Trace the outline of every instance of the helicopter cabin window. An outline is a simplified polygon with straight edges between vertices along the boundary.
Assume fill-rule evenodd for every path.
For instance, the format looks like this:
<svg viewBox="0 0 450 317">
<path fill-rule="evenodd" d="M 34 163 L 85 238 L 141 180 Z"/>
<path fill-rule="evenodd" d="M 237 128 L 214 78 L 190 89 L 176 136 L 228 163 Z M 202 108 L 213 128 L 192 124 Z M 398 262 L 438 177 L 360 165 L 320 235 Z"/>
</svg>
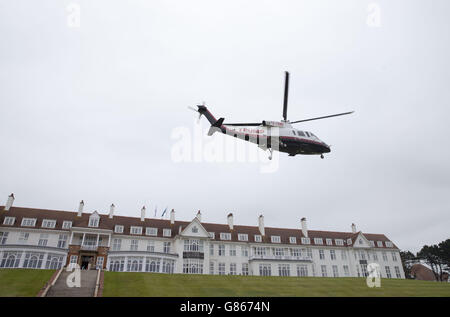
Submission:
<svg viewBox="0 0 450 317">
<path fill-rule="evenodd" d="M 295 136 L 296 135 L 295 130 L 292 130 L 292 132 Z"/>
<path fill-rule="evenodd" d="M 306 135 L 302 132 L 304 131 L 297 131 L 297 132 L 299 135 L 304 137 Z"/>
<path fill-rule="evenodd" d="M 310 134 L 307 132 L 305 132 L 308 137 L 310 137 Z"/>
</svg>

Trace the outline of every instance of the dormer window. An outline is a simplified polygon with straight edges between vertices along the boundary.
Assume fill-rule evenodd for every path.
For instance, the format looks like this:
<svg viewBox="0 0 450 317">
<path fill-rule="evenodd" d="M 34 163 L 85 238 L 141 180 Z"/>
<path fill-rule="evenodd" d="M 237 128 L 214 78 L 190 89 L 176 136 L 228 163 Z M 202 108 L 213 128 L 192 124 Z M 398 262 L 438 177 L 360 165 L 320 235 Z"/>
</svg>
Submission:
<svg viewBox="0 0 450 317">
<path fill-rule="evenodd" d="M 383 242 L 381 241 L 377 241 L 377 246 L 379 247 L 383 247 Z"/>
<path fill-rule="evenodd" d="M 304 244 L 310 244 L 310 238 L 306 237 L 302 237 L 301 239 L 301 243 Z"/>
<path fill-rule="evenodd" d="M 274 243 L 281 243 L 281 239 L 280 236 L 271 236 L 271 242 Z"/>
<path fill-rule="evenodd" d="M 134 234 L 138 235 L 142 234 L 142 227 L 138 226 L 131 226 L 130 229 L 130 234 Z"/>
<path fill-rule="evenodd" d="M 321 238 L 314 238 L 314 244 L 318 245 L 322 245 L 323 243 L 323 239 Z"/>
<path fill-rule="evenodd" d="M 64 221 L 62 227 L 64 229 L 70 229 L 72 226 L 72 221 Z"/>
<path fill-rule="evenodd" d="M 15 222 L 15 217 L 5 217 L 4 220 L 3 224 L 6 225 L 13 225 Z"/>
<path fill-rule="evenodd" d="M 220 239 L 223 240 L 231 240 L 231 233 L 220 233 Z"/>
<path fill-rule="evenodd" d="M 393 247 L 393 246 L 392 242 L 388 241 L 385 242 L 386 247 Z"/>
<path fill-rule="evenodd" d="M 88 226 L 91 227 L 97 227 L 99 226 L 99 222 L 100 218 L 97 212 L 95 210 L 89 218 L 89 221 Z"/>
<path fill-rule="evenodd" d="M 351 238 L 347 239 L 347 245 L 351 245 L 352 244 L 352 240 L 350 239 Z"/>
<path fill-rule="evenodd" d="M 327 238 L 326 240 L 326 244 L 328 245 L 332 245 L 332 239 Z"/>
<path fill-rule="evenodd" d="M 261 242 L 262 240 L 262 239 L 261 235 L 254 235 L 254 238 L 255 242 Z"/>
<path fill-rule="evenodd" d="M 114 232 L 117 233 L 123 233 L 124 227 L 123 225 L 115 225 L 115 228 Z"/>
<path fill-rule="evenodd" d="M 41 227 L 44 228 L 55 228 L 56 224 L 56 220 L 43 219 Z"/>
<path fill-rule="evenodd" d="M 171 237 L 171 229 L 163 229 L 163 236 L 166 237 Z"/>
<path fill-rule="evenodd" d="M 209 232 L 209 235 L 211 239 L 215 239 L 215 232 Z"/>
</svg>

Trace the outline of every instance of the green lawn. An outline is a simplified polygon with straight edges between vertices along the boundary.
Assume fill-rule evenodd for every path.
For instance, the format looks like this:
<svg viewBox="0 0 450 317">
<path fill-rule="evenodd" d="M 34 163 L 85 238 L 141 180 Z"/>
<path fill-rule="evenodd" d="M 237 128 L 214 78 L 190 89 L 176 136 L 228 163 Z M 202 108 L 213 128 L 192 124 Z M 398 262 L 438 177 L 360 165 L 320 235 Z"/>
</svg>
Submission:
<svg viewBox="0 0 450 317">
<path fill-rule="evenodd" d="M 141 296 L 164 296 L 185 297 L 208 296 L 230 297 L 235 296 L 239 297 L 278 296 L 391 296 L 450 296 L 450 283 L 444 283 L 394 279 L 382 279 L 380 288 L 368 288 L 364 278 L 358 278 L 278 277 L 234 276 L 169 274 L 139 273 L 105 272 L 103 297 L 124 296 L 136 297 Z"/>
<path fill-rule="evenodd" d="M 32 296 L 33 297 L 37 295 L 39 291 L 51 277 L 55 271 L 54 270 L 26 269 L 0 269 L 0 297 Z"/>
</svg>

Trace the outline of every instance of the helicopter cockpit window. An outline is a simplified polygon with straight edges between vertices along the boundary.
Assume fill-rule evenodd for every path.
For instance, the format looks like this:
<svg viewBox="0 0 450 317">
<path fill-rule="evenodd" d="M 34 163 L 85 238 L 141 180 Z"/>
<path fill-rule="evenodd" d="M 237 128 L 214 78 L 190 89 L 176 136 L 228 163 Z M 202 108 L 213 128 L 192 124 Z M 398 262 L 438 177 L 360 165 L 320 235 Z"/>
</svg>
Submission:
<svg viewBox="0 0 450 317">
<path fill-rule="evenodd" d="M 309 133 L 307 132 L 305 132 L 308 137 L 310 137 Z"/>
<path fill-rule="evenodd" d="M 292 130 L 292 132 L 295 136 L 296 135 L 295 130 Z"/>
</svg>

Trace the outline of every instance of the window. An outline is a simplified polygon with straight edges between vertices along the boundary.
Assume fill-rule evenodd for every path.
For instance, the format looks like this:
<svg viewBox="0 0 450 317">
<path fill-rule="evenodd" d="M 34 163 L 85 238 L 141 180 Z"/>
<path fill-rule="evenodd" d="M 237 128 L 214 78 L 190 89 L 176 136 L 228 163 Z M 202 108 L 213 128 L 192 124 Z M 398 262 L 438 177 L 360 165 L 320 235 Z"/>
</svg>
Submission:
<svg viewBox="0 0 450 317">
<path fill-rule="evenodd" d="M 271 264 L 259 264 L 259 275 L 262 276 L 271 276 Z"/>
<path fill-rule="evenodd" d="M 312 251 L 309 247 L 307 250 L 307 255 L 311 260 L 312 258 Z"/>
<path fill-rule="evenodd" d="M 333 265 L 332 267 L 333 273 L 333 277 L 339 277 L 338 268 L 338 266 L 337 265 Z"/>
<path fill-rule="evenodd" d="M 99 218 L 94 216 L 92 216 L 89 218 L 89 222 L 88 226 L 91 227 L 98 227 L 99 223 Z"/>
<path fill-rule="evenodd" d="M 349 237 L 349 239 L 347 239 L 347 245 L 352 245 L 352 241 Z"/>
<path fill-rule="evenodd" d="M 235 245 L 230 245 L 229 250 L 229 252 L 230 256 L 236 256 L 236 247 Z"/>
<path fill-rule="evenodd" d="M 395 268 L 396 278 L 401 278 L 401 275 L 400 270 L 398 266 L 396 266 L 395 265 L 394 270 Z"/>
<path fill-rule="evenodd" d="M 69 266 L 70 268 L 74 268 L 78 261 L 78 255 L 71 255 L 70 260 Z"/>
<path fill-rule="evenodd" d="M 266 254 L 266 248 L 262 247 L 254 247 L 253 250 L 255 252 L 253 252 L 255 256 L 259 256 L 259 257 L 267 255 Z"/>
<path fill-rule="evenodd" d="M 361 260 L 365 260 L 366 259 L 365 254 L 365 252 L 361 250 L 360 253 L 360 258 Z"/>
<path fill-rule="evenodd" d="M 6 225 L 13 225 L 15 221 L 15 217 L 5 217 L 4 220 L 3 224 Z"/>
<path fill-rule="evenodd" d="M 130 229 L 130 234 L 134 234 L 138 235 L 142 234 L 142 227 L 136 226 L 131 226 Z"/>
<path fill-rule="evenodd" d="M 56 224 L 56 220 L 43 219 L 41 227 L 46 228 L 55 228 Z"/>
<path fill-rule="evenodd" d="M 27 242 L 29 237 L 29 233 L 27 232 L 20 232 L 18 242 L 20 244 L 26 244 Z"/>
<path fill-rule="evenodd" d="M 241 241 L 248 241 L 248 234 L 238 234 L 238 240 Z"/>
<path fill-rule="evenodd" d="M 2 245 L 6 244 L 6 243 L 8 236 L 9 232 L 0 232 L 0 245 Z"/>
<path fill-rule="evenodd" d="M 99 256 L 97 258 L 96 265 L 96 269 L 101 269 L 103 268 L 104 258 L 105 257 Z"/>
<path fill-rule="evenodd" d="M 301 238 L 301 243 L 304 244 L 310 244 L 310 238 L 304 237 Z"/>
<path fill-rule="evenodd" d="M 219 264 L 218 268 L 219 266 L 218 272 L 219 270 L 219 275 L 225 275 L 225 263 L 219 263 Z"/>
<path fill-rule="evenodd" d="M 72 221 L 63 221 L 63 223 L 62 228 L 65 229 L 70 229 L 72 226 Z"/>
<path fill-rule="evenodd" d="M 114 240 L 113 238 L 112 250 L 115 251 L 120 251 L 121 247 L 121 245 L 122 239 L 115 238 Z"/>
<path fill-rule="evenodd" d="M 332 245 L 332 239 L 328 239 L 327 237 L 326 242 L 327 245 Z"/>
<path fill-rule="evenodd" d="M 370 242 L 369 240 L 370 245 L 373 247 L 375 247 L 375 242 L 371 240 Z"/>
<path fill-rule="evenodd" d="M 392 248 L 393 246 L 392 242 L 388 241 L 385 242 L 386 247 Z"/>
<path fill-rule="evenodd" d="M 350 276 L 349 268 L 348 265 L 344 265 L 343 267 L 344 271 L 344 275 L 347 277 Z"/>
<path fill-rule="evenodd" d="M 48 240 L 48 234 L 40 234 L 40 237 L 38 243 L 39 246 L 47 246 Z"/>
<path fill-rule="evenodd" d="M 321 238 L 314 238 L 314 243 L 318 245 L 322 245 L 323 243 L 323 239 Z"/>
<path fill-rule="evenodd" d="M 166 237 L 171 237 L 171 229 L 163 229 L 163 236 Z"/>
<path fill-rule="evenodd" d="M 223 240 L 231 240 L 231 233 L 220 233 L 220 239 Z"/>
<path fill-rule="evenodd" d="M 303 131 L 297 131 L 297 133 L 301 136 L 305 137 L 305 135 Z"/>
<path fill-rule="evenodd" d="M 296 244 L 297 242 L 296 237 L 291 237 L 290 236 L 289 241 L 291 244 Z"/>
<path fill-rule="evenodd" d="M 271 236 L 271 242 L 274 243 L 280 243 L 281 241 L 281 240 L 280 236 Z"/>
<path fill-rule="evenodd" d="M 262 240 L 262 239 L 261 235 L 255 235 L 254 238 L 255 242 L 261 242 Z"/>
<path fill-rule="evenodd" d="M 160 259 L 154 258 L 146 257 L 145 270 L 147 272 L 159 272 L 160 270 Z"/>
<path fill-rule="evenodd" d="M 326 265 L 321 265 L 321 271 L 322 277 L 327 277 L 327 270 Z"/>
<path fill-rule="evenodd" d="M 131 240 L 130 249 L 132 251 L 137 251 L 138 249 L 138 240 L 134 239 Z"/>
<path fill-rule="evenodd" d="M 309 133 L 307 132 L 304 133 L 309 137 L 310 137 Z"/>
<path fill-rule="evenodd" d="M 172 274 L 174 271 L 175 262 L 176 261 L 172 260 L 165 259 L 163 260 L 162 273 L 167 273 Z"/>
<path fill-rule="evenodd" d="M 19 264 L 22 254 L 22 252 L 18 252 L 12 251 L 14 252 L 3 252 L 3 256 L 1 261 L 0 264 L 0 268 L 17 268 Z"/>
<path fill-rule="evenodd" d="M 382 253 L 383 261 L 387 262 L 388 260 L 386 252 L 383 251 Z"/>
<path fill-rule="evenodd" d="M 211 244 L 209 245 L 210 255 L 210 256 L 214 256 L 214 246 L 215 245 Z"/>
<path fill-rule="evenodd" d="M 290 251 L 291 256 L 296 257 L 300 257 L 301 255 L 301 249 L 297 248 L 291 248 Z"/>
<path fill-rule="evenodd" d="M 335 244 L 339 246 L 343 246 L 344 244 L 344 243 L 343 239 L 335 239 Z"/>
<path fill-rule="evenodd" d="M 381 241 L 377 241 L 377 246 L 379 247 L 383 247 L 383 242 Z"/>
<path fill-rule="evenodd" d="M 157 236 L 158 229 L 156 228 L 147 227 L 146 230 L 146 235 L 153 236 Z"/>
<path fill-rule="evenodd" d="M 347 260 L 347 254 L 346 250 L 341 250 L 341 259 L 343 260 Z"/>
<path fill-rule="evenodd" d="M 128 257 L 127 267 L 127 271 L 132 272 L 137 272 L 142 271 L 143 259 L 143 257 Z"/>
<path fill-rule="evenodd" d="M 59 269 L 62 267 L 64 255 L 54 254 L 50 254 L 50 252 L 47 256 L 47 259 L 45 268 L 48 269 Z"/>
<path fill-rule="evenodd" d="M 248 257 L 248 248 L 246 246 L 242 246 L 241 249 L 241 255 L 244 257 Z"/>
<path fill-rule="evenodd" d="M 387 278 L 391 278 L 392 276 L 391 277 L 390 267 L 389 266 L 385 266 L 385 269 Z"/>
<path fill-rule="evenodd" d="M 330 256 L 331 260 L 336 260 L 336 257 L 335 250 L 330 250 Z"/>
<path fill-rule="evenodd" d="M 284 254 L 284 250 L 281 248 L 273 248 L 272 251 L 273 251 L 273 255 L 276 257 L 278 257 L 278 258 L 283 256 Z"/>
<path fill-rule="evenodd" d="M 21 226 L 34 227 L 36 223 L 36 218 L 23 218 L 22 221 Z"/>
<path fill-rule="evenodd" d="M 122 225 L 115 225 L 115 227 L 114 232 L 117 233 L 123 233 L 124 229 L 124 226 Z"/>
<path fill-rule="evenodd" d="M 184 240 L 184 251 L 187 252 L 203 252 L 204 248 L 203 247 L 203 240 L 195 239 L 186 239 L 188 240 Z"/>
<path fill-rule="evenodd" d="M 373 254 L 373 260 L 378 261 L 378 257 L 377 252 L 374 251 Z"/>
<path fill-rule="evenodd" d="M 214 262 L 212 261 L 210 261 L 209 272 L 209 274 L 213 275 L 214 273 Z"/>
<path fill-rule="evenodd" d="M 210 237 L 211 239 L 215 239 L 215 233 L 213 232 L 209 232 Z"/>
<path fill-rule="evenodd" d="M 60 248 L 65 248 L 67 243 L 68 235 L 64 234 L 60 234 L 59 237 L 57 247 Z"/>
<path fill-rule="evenodd" d="M 242 263 L 242 275 L 246 275 L 245 276 L 249 275 L 248 263 Z"/>
<path fill-rule="evenodd" d="M 296 135 L 295 130 L 292 130 L 293 135 Z"/>
<path fill-rule="evenodd" d="M 184 259 L 183 264 L 183 273 L 186 274 L 203 274 L 203 260 L 195 259 Z"/>
<path fill-rule="evenodd" d="M 166 253 L 170 253 L 171 247 L 171 243 L 169 242 L 164 242 L 163 248 L 163 252 Z"/>
<path fill-rule="evenodd" d="M 112 271 L 124 271 L 124 264 L 125 260 L 124 257 L 113 257 L 111 258 L 110 259 L 110 265 L 109 270 Z"/>
<path fill-rule="evenodd" d="M 397 257 L 396 252 L 392 252 L 391 255 L 392 255 L 392 259 L 393 261 L 397 261 Z"/>
<path fill-rule="evenodd" d="M 324 250 L 320 249 L 322 250 L 319 250 L 319 257 L 322 261 L 323 260 L 325 259 Z"/>
<path fill-rule="evenodd" d="M 290 276 L 290 265 L 288 264 L 279 264 L 278 266 L 279 276 Z"/>
<path fill-rule="evenodd" d="M 217 247 L 219 247 L 218 250 L 218 255 L 221 256 L 225 256 L 225 245 L 221 244 Z"/>
<path fill-rule="evenodd" d="M 147 243 L 147 252 L 155 252 L 155 245 L 154 241 L 149 240 Z"/>
<path fill-rule="evenodd" d="M 230 275 L 235 275 L 237 274 L 236 263 L 230 263 Z"/>
<path fill-rule="evenodd" d="M 301 277 L 305 277 L 308 276 L 308 270 L 307 265 L 297 265 L 297 276 Z"/>
</svg>

